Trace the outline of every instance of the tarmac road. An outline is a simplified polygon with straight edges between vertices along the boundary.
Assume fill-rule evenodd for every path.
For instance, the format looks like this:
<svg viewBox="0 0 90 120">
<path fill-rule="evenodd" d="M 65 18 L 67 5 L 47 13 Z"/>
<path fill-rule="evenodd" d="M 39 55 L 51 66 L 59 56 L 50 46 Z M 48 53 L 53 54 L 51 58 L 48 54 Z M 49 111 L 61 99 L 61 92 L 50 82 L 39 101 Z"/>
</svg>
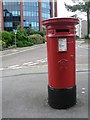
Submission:
<svg viewBox="0 0 90 120">
<path fill-rule="evenodd" d="M 88 70 L 88 51 L 87 47 L 83 46 L 79 46 L 82 45 L 78 42 L 76 48 L 77 46 L 77 52 L 76 50 L 77 56 L 77 80 L 76 78 L 77 86 L 77 104 L 71 108 L 64 110 L 55 110 L 48 106 L 47 99 L 47 83 L 48 79 L 47 68 L 46 49 L 45 45 L 41 45 L 37 46 L 31 48 L 20 49 L 15 51 L 9 52 L 11 51 L 5 51 L 3 54 L 3 65 L 0 71 L 2 71 L 2 117 L 5 118 L 88 118 Z"/>
</svg>

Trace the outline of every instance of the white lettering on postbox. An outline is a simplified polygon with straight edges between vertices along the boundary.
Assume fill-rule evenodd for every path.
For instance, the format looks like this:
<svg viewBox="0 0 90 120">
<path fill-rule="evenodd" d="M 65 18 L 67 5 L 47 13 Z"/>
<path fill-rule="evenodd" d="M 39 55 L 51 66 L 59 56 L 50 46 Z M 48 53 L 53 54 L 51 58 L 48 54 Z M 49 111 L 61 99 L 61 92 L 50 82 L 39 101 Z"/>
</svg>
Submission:
<svg viewBox="0 0 90 120">
<path fill-rule="evenodd" d="M 58 38 L 58 51 L 63 52 L 63 51 L 67 51 L 67 39 L 65 38 Z"/>
</svg>

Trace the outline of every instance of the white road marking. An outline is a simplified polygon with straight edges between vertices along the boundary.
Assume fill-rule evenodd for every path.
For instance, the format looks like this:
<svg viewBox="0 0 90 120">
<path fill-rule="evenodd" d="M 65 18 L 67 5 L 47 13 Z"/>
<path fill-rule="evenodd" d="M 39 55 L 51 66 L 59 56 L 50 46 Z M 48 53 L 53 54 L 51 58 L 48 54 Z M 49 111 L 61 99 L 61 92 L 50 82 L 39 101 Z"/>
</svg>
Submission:
<svg viewBox="0 0 90 120">
<path fill-rule="evenodd" d="M 26 62 L 28 63 L 24 63 L 21 65 L 26 65 L 34 63 L 32 62 Z"/>
<path fill-rule="evenodd" d="M 45 59 L 39 59 L 41 60 L 37 60 L 37 62 L 40 62 Z"/>
<path fill-rule="evenodd" d="M 47 58 L 43 59 L 41 59 L 36 61 L 37 63 L 41 63 L 39 62 L 43 63 L 47 62 Z"/>
<path fill-rule="evenodd" d="M 86 93 L 84 92 L 86 91 L 82 91 L 82 94 Z"/>
<path fill-rule="evenodd" d="M 27 64 L 30 66 L 37 65 L 39 63 L 29 63 L 31 64 Z"/>
<path fill-rule="evenodd" d="M 9 66 L 6 68 L 0 68 L 0 72 L 1 71 L 5 69 L 20 69 L 25 67 L 26 66 L 32 66 L 40 64 L 38 63 L 43 63 L 47 62 L 47 58 L 42 58 L 44 59 L 36 60 L 36 62 L 30 62 L 24 63 L 21 65 L 17 65 L 17 64 Z"/>
<path fill-rule="evenodd" d="M 4 68 L 0 68 L 0 71 L 4 70 Z"/>
<path fill-rule="evenodd" d="M 82 92 L 84 95 L 85 91 L 85 88 L 82 88 Z"/>
<path fill-rule="evenodd" d="M 47 62 L 47 60 L 42 60 L 41 63 L 43 63 Z"/>
<path fill-rule="evenodd" d="M 82 88 L 82 90 L 85 90 L 85 88 Z"/>
<path fill-rule="evenodd" d="M 22 66 L 18 65 L 12 65 L 14 66 L 10 66 L 6 69 L 19 69 L 24 68 Z"/>
<path fill-rule="evenodd" d="M 14 67 L 10 69 L 20 69 L 24 67 L 21 66 L 19 67 Z"/>
<path fill-rule="evenodd" d="M 42 58 L 44 59 L 40 59 L 35 61 L 30 61 L 29 63 L 29 61 L 24 63 L 21 65 L 16 65 L 18 64 L 10 66 L 9 66 L 6 68 L 0 68 L 0 71 L 7 69 L 14 69 L 25 68 L 25 67 L 38 65 L 44 63 L 46 63 L 45 65 L 47 66 L 47 58 Z M 88 64 L 76 64 L 76 71 L 77 71 L 80 70 L 78 71 L 83 70 L 88 70 Z"/>
<path fill-rule="evenodd" d="M 8 68 L 12 68 L 19 67 L 19 65 L 11 65 L 13 66 L 9 66 Z"/>
</svg>

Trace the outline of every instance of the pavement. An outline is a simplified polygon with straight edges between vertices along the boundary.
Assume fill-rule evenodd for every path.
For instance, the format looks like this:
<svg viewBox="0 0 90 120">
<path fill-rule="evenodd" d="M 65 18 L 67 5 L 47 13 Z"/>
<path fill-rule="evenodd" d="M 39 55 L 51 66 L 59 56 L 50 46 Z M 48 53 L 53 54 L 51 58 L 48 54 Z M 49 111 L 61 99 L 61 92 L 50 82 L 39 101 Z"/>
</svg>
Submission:
<svg viewBox="0 0 90 120">
<path fill-rule="evenodd" d="M 16 54 L 21 51 L 22 52 L 29 50 L 32 50 L 43 45 L 44 44 L 39 45 L 41 44 L 38 45 L 40 46 L 36 45 L 28 47 L 17 48 L 9 49 L 1 51 L 0 52 L 0 56 L 5 55 L 12 54 Z"/>
</svg>

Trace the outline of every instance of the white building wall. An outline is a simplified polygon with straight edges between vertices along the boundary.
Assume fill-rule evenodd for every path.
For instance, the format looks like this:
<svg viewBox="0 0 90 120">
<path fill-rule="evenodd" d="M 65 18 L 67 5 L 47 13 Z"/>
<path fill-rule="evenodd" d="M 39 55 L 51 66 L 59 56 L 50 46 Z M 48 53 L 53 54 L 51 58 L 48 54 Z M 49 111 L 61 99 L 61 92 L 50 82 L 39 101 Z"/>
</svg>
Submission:
<svg viewBox="0 0 90 120">
<path fill-rule="evenodd" d="M 81 38 L 85 37 L 86 34 L 87 36 L 87 21 L 86 20 L 82 20 L 81 23 Z"/>
</svg>

